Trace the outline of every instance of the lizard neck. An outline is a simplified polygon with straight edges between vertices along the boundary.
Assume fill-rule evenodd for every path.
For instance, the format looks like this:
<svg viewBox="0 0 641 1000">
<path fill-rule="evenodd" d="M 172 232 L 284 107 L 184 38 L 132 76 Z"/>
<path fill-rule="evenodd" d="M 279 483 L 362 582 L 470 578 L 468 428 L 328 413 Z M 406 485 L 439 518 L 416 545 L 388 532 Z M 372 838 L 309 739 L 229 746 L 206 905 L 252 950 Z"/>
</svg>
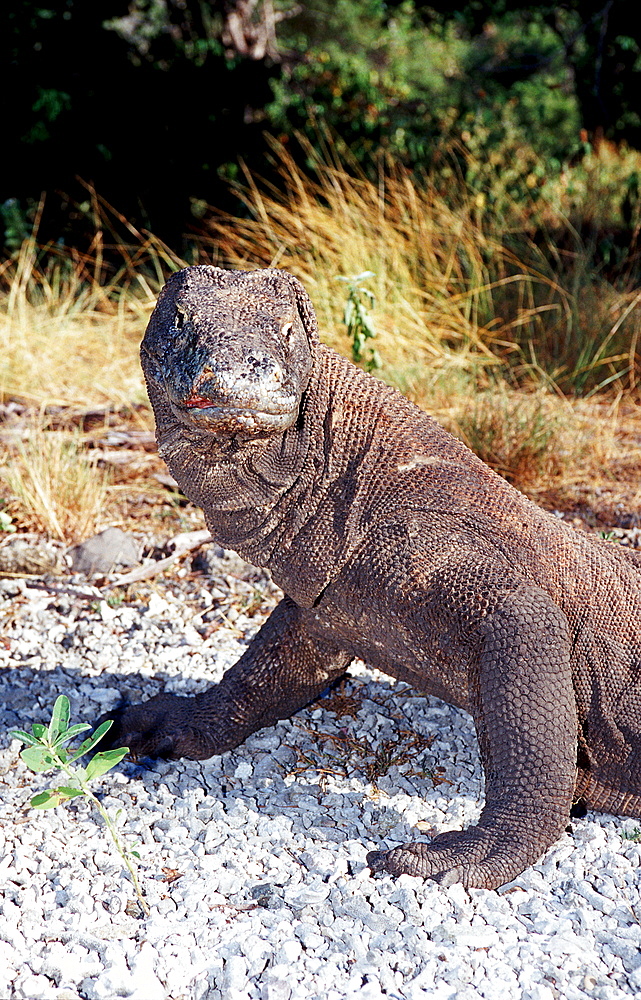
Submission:
<svg viewBox="0 0 641 1000">
<path fill-rule="evenodd" d="M 221 440 L 199 429 L 179 422 L 168 406 L 164 393 L 151 382 L 148 387 L 155 415 L 159 453 L 188 497 L 203 509 L 212 534 L 222 544 L 239 552 L 259 565 L 268 565 L 271 550 L 279 541 L 277 533 L 283 522 L 283 506 L 298 505 L 297 521 L 307 514 L 318 467 L 323 475 L 324 419 L 329 406 L 329 388 L 324 383 L 322 358 L 318 355 L 307 388 L 303 395 L 297 422 L 278 436 L 246 441 L 234 439 Z"/>
<path fill-rule="evenodd" d="M 245 443 L 221 442 L 207 434 L 179 424 L 163 402 L 163 394 L 149 389 L 155 412 L 160 453 L 188 497 L 202 508 L 209 528 L 217 542 L 234 550 L 255 565 L 270 569 L 275 582 L 302 607 L 311 607 L 331 581 L 338 576 L 367 533 L 370 518 L 368 513 L 372 495 L 386 496 L 394 477 L 405 469 L 406 455 L 436 444 L 445 433 L 424 414 L 421 433 L 415 442 L 416 408 L 400 394 L 365 373 L 328 348 L 316 348 L 311 377 L 301 402 L 298 421 L 279 436 Z M 401 451 L 397 446 L 399 424 L 406 427 Z M 449 450 L 467 451 L 454 441 Z"/>
</svg>

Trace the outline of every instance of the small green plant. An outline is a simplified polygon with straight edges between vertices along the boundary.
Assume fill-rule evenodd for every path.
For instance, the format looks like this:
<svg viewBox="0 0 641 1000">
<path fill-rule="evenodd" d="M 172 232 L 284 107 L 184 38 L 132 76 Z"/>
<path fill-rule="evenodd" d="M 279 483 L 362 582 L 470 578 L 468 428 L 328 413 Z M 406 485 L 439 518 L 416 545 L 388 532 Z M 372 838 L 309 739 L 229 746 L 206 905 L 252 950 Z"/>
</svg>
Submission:
<svg viewBox="0 0 641 1000">
<path fill-rule="evenodd" d="M 56 700 L 49 725 L 33 723 L 31 734 L 17 729 L 10 731 L 10 736 L 26 744 L 19 756 L 35 774 L 50 770 L 61 771 L 68 778 L 68 783 L 40 792 L 31 799 L 31 807 L 43 809 L 52 808 L 65 803 L 78 796 L 84 795 L 96 808 L 104 821 L 118 851 L 131 876 L 140 905 L 144 913 L 149 915 L 150 910 L 142 894 L 137 875 L 135 861 L 140 856 L 133 848 L 126 846 L 119 835 L 116 825 L 105 808 L 89 787 L 89 781 L 105 774 L 121 761 L 128 752 L 127 747 L 96 753 L 85 766 L 78 766 L 76 762 L 95 747 L 112 725 L 112 720 L 105 721 L 75 749 L 65 747 L 68 743 L 92 726 L 85 723 L 69 726 L 70 706 L 68 696 L 60 695 Z"/>
<path fill-rule="evenodd" d="M 109 607 L 113 609 L 120 608 L 124 603 L 125 597 L 123 589 L 114 589 L 106 598 L 106 602 Z"/>
<path fill-rule="evenodd" d="M 355 363 L 363 365 L 367 371 L 381 370 L 382 364 L 379 354 L 375 348 L 366 344 L 367 340 L 373 339 L 376 335 L 369 311 L 375 305 L 375 296 L 370 290 L 361 286 L 361 282 L 373 276 L 373 272 L 367 271 L 350 278 L 338 275 L 338 280 L 347 283 L 348 295 L 344 311 L 343 318 L 351 344 L 352 356 Z"/>
<path fill-rule="evenodd" d="M 0 532 L 12 533 L 16 531 L 16 526 L 12 522 L 12 518 L 10 514 L 4 510 L 0 510 Z"/>
</svg>

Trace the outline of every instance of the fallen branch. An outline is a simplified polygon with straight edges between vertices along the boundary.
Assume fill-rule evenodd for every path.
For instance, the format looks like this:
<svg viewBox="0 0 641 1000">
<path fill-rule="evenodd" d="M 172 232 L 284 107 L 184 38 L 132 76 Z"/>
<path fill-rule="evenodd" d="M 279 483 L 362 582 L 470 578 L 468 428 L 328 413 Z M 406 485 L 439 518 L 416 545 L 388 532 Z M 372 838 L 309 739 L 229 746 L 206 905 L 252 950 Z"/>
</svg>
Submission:
<svg viewBox="0 0 641 1000">
<path fill-rule="evenodd" d="M 199 548 L 204 544 L 212 540 L 209 531 L 205 530 L 190 532 L 184 532 L 177 535 L 169 541 L 168 545 L 174 547 L 174 551 L 171 556 L 139 567 L 124 575 L 116 578 L 102 587 L 103 591 L 148 579 L 162 573 L 174 563 L 180 557 Z"/>
</svg>

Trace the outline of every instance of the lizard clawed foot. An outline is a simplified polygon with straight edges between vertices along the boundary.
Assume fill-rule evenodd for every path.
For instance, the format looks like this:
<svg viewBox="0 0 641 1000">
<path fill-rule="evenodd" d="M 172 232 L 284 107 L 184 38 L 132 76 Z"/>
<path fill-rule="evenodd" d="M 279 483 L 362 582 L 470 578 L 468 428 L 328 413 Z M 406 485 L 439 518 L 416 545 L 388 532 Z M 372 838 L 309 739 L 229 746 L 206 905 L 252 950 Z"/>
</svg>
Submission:
<svg viewBox="0 0 641 1000">
<path fill-rule="evenodd" d="M 191 759 L 206 759 L 216 752 L 211 740 L 195 724 L 195 699 L 180 697 L 168 694 L 160 694 L 139 705 L 121 707 L 102 716 L 99 723 L 109 719 L 113 720 L 113 725 L 107 733 L 99 748 L 103 749 L 127 746 L 133 759 L 145 756 L 173 760 L 183 757 Z"/>
<path fill-rule="evenodd" d="M 409 864 L 404 865 L 401 857 L 396 856 L 398 851 L 402 851 L 412 847 L 423 846 L 408 844 L 401 848 L 387 852 L 381 851 L 373 851 L 368 853 L 366 857 L 367 864 L 372 874 L 386 873 L 396 876 L 402 874 L 423 875 L 422 871 L 416 871 L 416 859 L 412 859 Z M 463 880 L 465 870 L 460 866 L 445 871 L 435 872 L 425 876 L 441 885 L 447 886 Z"/>
<path fill-rule="evenodd" d="M 468 887 L 494 889 L 509 881 L 526 868 L 533 860 L 523 852 L 520 858 L 513 841 L 501 837 L 499 831 L 488 831 L 476 826 L 464 831 L 450 831 L 429 842 L 412 842 L 388 851 L 373 851 L 368 853 L 366 860 L 372 874 L 385 873 L 395 876 L 406 874 L 430 879 L 444 886 L 459 882 Z"/>
</svg>

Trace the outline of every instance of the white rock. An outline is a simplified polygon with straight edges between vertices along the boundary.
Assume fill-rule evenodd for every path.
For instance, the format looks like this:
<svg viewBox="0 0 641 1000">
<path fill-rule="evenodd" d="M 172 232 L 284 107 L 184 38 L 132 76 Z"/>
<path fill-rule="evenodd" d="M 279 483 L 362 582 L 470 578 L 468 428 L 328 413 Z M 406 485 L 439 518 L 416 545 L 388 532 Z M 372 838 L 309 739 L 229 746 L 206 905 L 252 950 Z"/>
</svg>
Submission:
<svg viewBox="0 0 641 1000">
<path fill-rule="evenodd" d="M 131 985 L 133 989 L 129 1000 L 167 1000 L 167 991 L 156 975 L 155 970 L 158 964 L 158 956 L 155 950 L 149 942 L 144 942 L 138 954 L 131 962 Z"/>
<path fill-rule="evenodd" d="M 285 887 L 284 898 L 289 905 L 299 908 L 320 903 L 327 899 L 330 893 L 330 887 L 320 881 L 316 881 L 308 885 L 297 885 Z"/>
<path fill-rule="evenodd" d="M 556 1000 L 556 996 L 551 988 L 543 984 L 536 984 L 523 991 L 521 998 L 521 1000 Z"/>
<path fill-rule="evenodd" d="M 325 940 L 317 931 L 314 926 L 307 924 L 301 924 L 295 930 L 296 935 L 299 937 L 306 951 L 316 951 L 325 946 Z"/>
<path fill-rule="evenodd" d="M 170 604 L 156 593 L 152 593 L 149 599 L 147 611 L 148 616 L 159 617 L 166 616 L 170 613 L 172 609 Z"/>
<path fill-rule="evenodd" d="M 359 681 L 390 708 L 368 702 L 366 689 L 358 719 L 335 719 L 319 705 L 250 738 L 240 752 L 201 762 L 158 762 L 148 768 L 127 763 L 101 780 L 100 793 L 112 814 L 123 805 L 122 836 L 146 844 L 139 874 L 153 913 L 148 920 L 126 915 L 134 893 L 97 817 L 84 802 L 46 812 L 24 811 L 30 792 L 47 786 L 48 776 L 34 777 L 17 759 L 18 743 L 1 752 L 0 836 L 0 995 L 23 1000 L 107 1000 L 162 1000 L 182 996 L 187 1000 L 332 1000 L 580 1000 L 631 1000 L 641 994 L 641 931 L 640 846 L 618 836 L 640 823 L 590 815 L 543 858 L 498 893 L 437 885 L 414 878 L 372 878 L 365 864 L 366 850 L 381 847 L 381 840 L 410 839 L 416 821 L 440 831 L 474 822 L 482 801 L 482 776 L 470 717 L 434 699 L 423 699 L 358 664 Z M 208 658 L 200 655 L 201 639 L 182 623 L 205 607 L 197 591 L 180 602 L 156 580 L 147 612 L 128 606 L 107 620 L 85 605 L 72 623 L 36 590 L 23 592 L 20 615 L 9 620 L 8 635 L 17 652 L 27 654 L 28 687 L 19 671 L 0 671 L 0 703 L 17 704 L 22 729 L 49 718 L 51 704 L 73 675 L 72 722 L 95 719 L 97 706 L 109 708 L 130 675 L 136 701 L 157 692 L 153 672 L 167 672 L 166 685 L 184 695 L 203 689 L 246 648 L 227 628 L 211 633 Z M 437 733 L 428 755 L 445 763 L 452 785 L 432 786 L 392 768 L 374 795 L 356 755 L 347 774 L 326 773 L 321 787 L 317 770 L 300 762 L 311 758 L 331 765 L 337 748 L 305 731 L 363 733 L 371 743 L 395 735 L 394 711 L 419 732 Z M 248 591 L 220 582 L 220 601 L 237 606 Z M 256 629 L 243 612 L 235 617 L 238 629 Z M 259 901 L 252 891 L 260 883 L 272 887 Z M 71 632 L 74 642 L 68 650 L 59 639 Z M 7 652 L 0 645 L 0 662 L 9 664 Z"/>
<path fill-rule="evenodd" d="M 289 1000 L 292 996 L 292 991 L 290 985 L 284 980 L 266 983 L 262 985 L 260 994 L 261 1000 Z M 301 997 L 306 996 L 302 992 Z M 300 996 L 297 992 L 296 996 Z"/>
<path fill-rule="evenodd" d="M 25 998 L 25 1000 L 53 1000 L 54 996 L 54 985 L 47 977 L 40 975 L 28 975 L 16 982 L 15 994 L 16 998 Z"/>
<path fill-rule="evenodd" d="M 225 961 L 222 982 L 222 986 L 227 990 L 243 990 L 247 982 L 247 963 L 245 958 L 240 955 L 231 955 Z"/>
<path fill-rule="evenodd" d="M 296 939 L 290 938 L 282 943 L 275 955 L 275 961 L 282 964 L 292 966 L 297 962 L 301 955 L 302 949 L 300 942 Z"/>
</svg>

